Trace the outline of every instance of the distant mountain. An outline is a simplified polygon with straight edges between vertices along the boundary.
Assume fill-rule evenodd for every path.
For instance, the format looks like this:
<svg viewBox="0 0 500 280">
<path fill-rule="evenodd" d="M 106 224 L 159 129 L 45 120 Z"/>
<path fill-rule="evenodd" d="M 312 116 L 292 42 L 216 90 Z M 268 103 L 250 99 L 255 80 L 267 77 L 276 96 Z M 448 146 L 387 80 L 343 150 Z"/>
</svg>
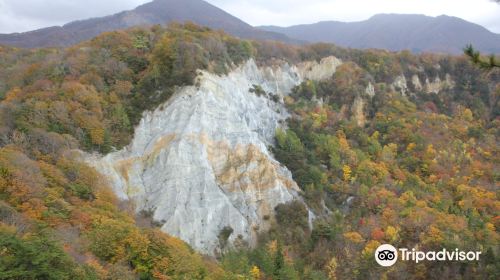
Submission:
<svg viewBox="0 0 500 280">
<path fill-rule="evenodd" d="M 202 0 L 154 0 L 154 1 L 140 6 L 133 10 L 122 12 L 109 16 L 72 22 L 63 26 L 51 27 L 23 33 L 5 34 L 0 34 L 0 44 L 21 47 L 26 47 L 31 48 L 35 47 L 68 46 L 94 37 L 103 32 L 127 28 L 135 26 L 139 26 L 159 24 L 166 24 L 172 22 L 182 22 L 189 21 L 215 29 L 223 29 L 229 34 L 243 38 L 254 39 L 267 39 L 291 42 L 285 35 L 257 29 L 224 11 Z"/>
<path fill-rule="evenodd" d="M 314 24 L 292 26 L 288 27 L 266 26 L 259 27 L 264 30 L 283 33 L 291 38 L 313 42 L 323 42 L 334 43 L 343 47 L 362 48 L 377 48 L 395 51 L 407 49 L 416 52 L 435 52 L 459 54 L 467 44 L 473 44 L 476 49 L 488 53 L 500 53 L 500 34 L 493 33 L 481 26 L 455 17 L 445 16 L 431 17 L 422 15 L 380 14 L 363 21 L 350 23 L 334 21 L 321 22 Z"/>
</svg>

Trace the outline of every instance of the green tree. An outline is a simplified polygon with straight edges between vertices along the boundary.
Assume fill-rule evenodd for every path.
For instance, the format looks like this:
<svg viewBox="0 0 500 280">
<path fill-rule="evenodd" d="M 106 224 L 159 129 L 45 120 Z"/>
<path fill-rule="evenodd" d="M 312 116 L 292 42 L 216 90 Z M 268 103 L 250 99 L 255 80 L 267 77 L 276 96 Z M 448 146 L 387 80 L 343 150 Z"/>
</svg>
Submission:
<svg viewBox="0 0 500 280">
<path fill-rule="evenodd" d="M 274 261 L 274 269 L 273 274 L 276 278 L 277 279 L 281 279 L 280 276 L 285 266 L 285 262 L 281 244 L 279 244 L 277 249 Z"/>
<path fill-rule="evenodd" d="M 0 231 L 0 279 L 19 279 L 32 280 L 45 279 L 49 280 L 72 279 L 75 277 L 75 270 L 76 266 L 58 245 L 51 240 L 43 236 L 24 239 L 20 238 L 13 234 L 4 231 Z"/>
<path fill-rule="evenodd" d="M 476 51 L 472 45 L 468 45 L 464 50 L 465 55 L 466 55 L 470 58 L 473 63 L 477 65 L 481 68 L 486 70 L 490 70 L 494 68 L 499 68 L 500 66 L 500 62 L 498 62 L 495 56 L 496 55 L 491 54 L 488 58 L 484 58 L 479 51 Z"/>
</svg>

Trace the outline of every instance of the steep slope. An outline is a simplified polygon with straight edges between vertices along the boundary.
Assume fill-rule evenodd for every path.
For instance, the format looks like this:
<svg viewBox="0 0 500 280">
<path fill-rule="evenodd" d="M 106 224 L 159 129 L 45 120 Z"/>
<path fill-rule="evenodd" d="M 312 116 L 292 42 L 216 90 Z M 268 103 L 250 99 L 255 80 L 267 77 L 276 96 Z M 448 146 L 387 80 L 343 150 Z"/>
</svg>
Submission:
<svg viewBox="0 0 500 280">
<path fill-rule="evenodd" d="M 227 76 L 222 77 L 203 71 L 196 85 L 183 88 L 165 104 L 153 112 L 146 113 L 136 130 L 134 139 L 129 147 L 101 158 L 92 158 L 88 161 L 110 180 L 117 194 L 123 199 L 132 199 L 140 210 L 152 211 L 154 220 L 163 223 L 162 230 L 182 239 L 201 252 L 214 255 L 226 240 L 221 240 L 221 234 L 226 231 L 229 244 L 243 244 L 256 245 L 257 233 L 267 230 L 274 216 L 274 209 L 278 204 L 300 199 L 299 190 L 289 171 L 278 163 L 269 151 L 268 146 L 272 144 L 276 130 L 287 117 L 286 110 L 280 100 L 304 79 L 322 79 L 330 77 L 341 62 L 331 56 L 318 63 L 303 63 L 296 67 L 285 64 L 279 66 L 259 69 L 252 60 L 232 72 Z"/>
<path fill-rule="evenodd" d="M 288 27 L 265 26 L 260 28 L 268 31 L 279 32 L 292 38 L 314 42 L 323 42 L 334 43 L 344 47 L 361 48 L 377 48 L 397 51 L 406 49 L 416 52 L 435 52 L 459 54 L 467 44 L 472 44 L 479 50 L 490 53 L 500 53 L 500 35 L 491 32 L 479 25 L 454 17 L 445 16 L 431 17 L 419 15 L 385 14 L 376 15 L 365 21 L 347 23 L 335 21 L 329 21 L 306 25 L 300 25 Z"/>
<path fill-rule="evenodd" d="M 39 47 L 68 46 L 94 37 L 103 32 L 128 28 L 136 26 L 143 26 L 159 24 L 167 24 L 173 22 L 184 22 L 189 21 L 215 29 L 223 29 L 229 34 L 244 38 L 257 39 L 269 39 L 287 41 L 291 41 L 286 36 L 276 33 L 259 30 L 218 8 L 202 0 L 154 0 L 154 1 L 140 6 L 133 10 L 121 12 L 114 15 L 104 17 L 72 22 L 60 27 L 51 27 L 23 33 L 5 34 L 0 34 L 0 44 L 27 48 Z"/>
<path fill-rule="evenodd" d="M 0 274 L 20 279 L 256 279 L 352 279 L 404 279 L 415 275 L 428 279 L 488 279 L 500 269 L 497 249 L 499 242 L 498 144 L 500 111 L 500 77 L 498 69 L 483 73 L 464 56 L 420 55 L 373 50 L 342 49 L 329 44 L 295 47 L 270 42 L 244 41 L 191 25 L 106 33 L 76 48 L 33 50 L 0 47 L 0 248 Z M 371 256 L 379 243 L 428 251 L 438 248 L 481 250 L 485 255 L 477 262 L 397 262 L 392 270 L 380 270 Z M 227 249 L 254 242 L 253 234 L 270 226 L 269 232 L 261 234 L 256 248 L 224 252 L 218 267 L 178 240 L 166 234 L 168 221 L 184 223 L 186 239 L 205 233 L 210 239 L 201 245 Z M 75 149 L 104 154 L 119 150 L 106 158 L 95 157 L 93 163 L 110 178 L 117 193 L 140 206 L 136 214 L 134 204 L 118 200 L 105 180 L 74 153 Z M 276 206 L 272 215 L 262 215 L 277 202 L 298 197 L 288 169 L 301 191 L 300 199 Z M 318 61 L 332 55 L 343 59 L 342 65 L 332 57 L 319 66 L 313 62 L 290 67 L 279 60 L 297 64 L 306 59 Z M 235 233 L 244 223 L 250 236 Z M 285 124 L 279 122 L 286 116 L 281 99 L 290 115 Z M 288 88 L 305 80 L 286 97 Z M 197 80 L 197 68 L 208 71 Z M 269 140 L 277 126 L 274 146 Z M 275 65 L 259 68 L 250 60 L 252 56 L 257 65 Z M 308 208 L 316 215 L 312 222 Z M 192 219 L 201 217 L 210 224 Z M 242 220 L 233 224 L 232 216 Z M 138 128 L 133 142 L 134 127 Z"/>
</svg>

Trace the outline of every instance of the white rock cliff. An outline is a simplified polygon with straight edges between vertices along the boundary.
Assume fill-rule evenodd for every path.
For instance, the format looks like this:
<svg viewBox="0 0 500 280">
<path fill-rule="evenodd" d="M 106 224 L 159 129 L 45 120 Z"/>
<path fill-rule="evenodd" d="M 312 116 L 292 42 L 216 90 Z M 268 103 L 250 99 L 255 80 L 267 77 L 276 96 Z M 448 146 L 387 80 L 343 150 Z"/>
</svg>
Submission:
<svg viewBox="0 0 500 280">
<path fill-rule="evenodd" d="M 251 246 L 255 244 L 257 234 L 268 229 L 277 205 L 300 198 L 299 190 L 289 171 L 274 159 L 267 146 L 272 145 L 276 130 L 287 117 L 287 112 L 282 103 L 273 101 L 269 94 L 277 95 L 279 100 L 305 79 L 322 79 L 330 77 L 341 62 L 332 56 L 319 62 L 309 62 L 294 66 L 284 63 L 278 66 L 259 68 L 252 59 L 225 76 L 219 76 L 206 72 L 201 72 L 196 85 L 182 88 L 166 103 L 153 112 L 146 112 L 136 130 L 132 143 L 123 150 L 101 157 L 95 155 L 88 158 L 89 162 L 109 180 L 119 198 L 134 201 L 138 210 L 148 210 L 153 212 L 153 218 L 163 224 L 162 230 L 180 238 L 202 253 L 213 255 L 220 249 L 219 238 L 222 228 L 231 227 L 233 231 L 228 240 L 228 244 L 247 244 Z M 267 93 L 260 96 L 249 91 L 255 85 L 259 86 Z"/>
</svg>

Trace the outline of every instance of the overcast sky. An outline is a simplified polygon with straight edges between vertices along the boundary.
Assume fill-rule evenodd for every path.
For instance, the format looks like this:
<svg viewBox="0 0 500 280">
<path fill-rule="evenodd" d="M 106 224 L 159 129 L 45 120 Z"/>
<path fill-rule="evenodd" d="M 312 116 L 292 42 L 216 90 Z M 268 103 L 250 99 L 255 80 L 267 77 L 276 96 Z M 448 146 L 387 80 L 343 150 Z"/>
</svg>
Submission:
<svg viewBox="0 0 500 280">
<path fill-rule="evenodd" d="M 500 5 L 488 0 L 207 0 L 211 3 L 253 25 L 275 25 L 286 26 L 304 23 L 312 23 L 323 20 L 356 21 L 366 19 L 377 13 L 411 13 L 435 16 L 444 14 L 459 17 L 482 25 L 496 33 L 500 33 Z M 0 33 L 21 32 L 56 25 L 60 25 L 74 20 L 109 15 L 121 11 L 131 9 L 150 0 L 0 0 Z"/>
</svg>

